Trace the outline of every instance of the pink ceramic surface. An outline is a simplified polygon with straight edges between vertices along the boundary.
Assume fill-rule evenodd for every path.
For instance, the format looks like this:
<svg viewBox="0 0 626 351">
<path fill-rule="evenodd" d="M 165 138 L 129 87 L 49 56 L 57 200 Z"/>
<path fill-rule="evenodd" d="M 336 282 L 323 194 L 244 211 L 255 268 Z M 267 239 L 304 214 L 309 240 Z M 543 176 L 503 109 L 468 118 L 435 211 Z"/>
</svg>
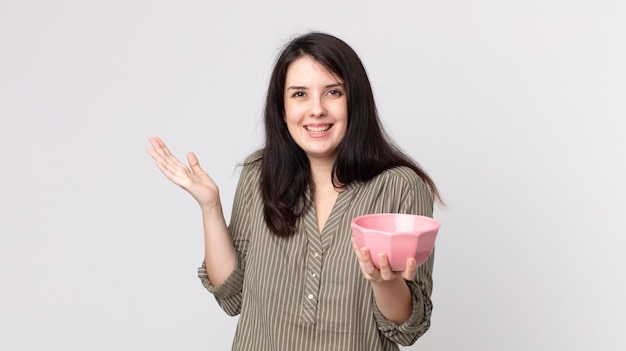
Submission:
<svg viewBox="0 0 626 351">
<path fill-rule="evenodd" d="M 385 253 L 393 271 L 404 271 L 407 259 L 411 257 L 415 258 L 418 266 L 425 262 L 432 251 L 441 222 L 429 217 L 407 214 L 384 213 L 365 215 L 355 218 L 351 224 L 355 240 L 359 248 L 364 247 L 369 249 L 373 264 L 379 269 L 377 253 Z"/>
</svg>

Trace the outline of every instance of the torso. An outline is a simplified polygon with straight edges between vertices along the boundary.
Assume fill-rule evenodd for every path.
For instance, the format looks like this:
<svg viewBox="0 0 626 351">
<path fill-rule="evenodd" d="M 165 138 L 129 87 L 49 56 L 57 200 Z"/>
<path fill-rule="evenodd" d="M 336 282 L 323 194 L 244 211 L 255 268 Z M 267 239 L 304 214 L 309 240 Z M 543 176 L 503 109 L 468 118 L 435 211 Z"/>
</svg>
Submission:
<svg viewBox="0 0 626 351">
<path fill-rule="evenodd" d="M 323 229 L 335 203 L 339 193 L 339 191 L 333 187 L 325 187 L 327 188 L 316 189 L 314 193 L 314 206 L 316 215 L 318 230 L 321 233 Z"/>
<path fill-rule="evenodd" d="M 240 314 L 232 350 L 273 351 L 278 350 L 327 351 L 388 351 L 399 350 L 396 342 L 409 343 L 426 330 L 420 325 L 408 331 L 402 330 L 376 313 L 370 283 L 363 278 L 351 245 L 351 220 L 357 216 L 370 213 L 395 212 L 432 215 L 432 200 L 426 187 L 411 170 L 403 169 L 390 170 L 366 183 L 354 182 L 344 188 L 318 187 L 319 192 L 307 192 L 304 212 L 297 222 L 297 233 L 288 238 L 279 237 L 271 233 L 265 224 L 262 211 L 263 205 L 259 185 L 259 171 L 250 167 L 242 175 L 234 212 L 229 228 L 233 242 L 241 260 L 240 277 L 232 277 L 222 286 L 220 294 L 216 295 L 219 305 L 232 315 Z M 424 290 L 424 306 L 430 306 L 431 273 L 430 268 L 419 281 Z M 417 319 L 425 318 L 430 315 L 430 309 L 425 309 Z M 207 283 L 205 274 L 203 282 Z"/>
</svg>

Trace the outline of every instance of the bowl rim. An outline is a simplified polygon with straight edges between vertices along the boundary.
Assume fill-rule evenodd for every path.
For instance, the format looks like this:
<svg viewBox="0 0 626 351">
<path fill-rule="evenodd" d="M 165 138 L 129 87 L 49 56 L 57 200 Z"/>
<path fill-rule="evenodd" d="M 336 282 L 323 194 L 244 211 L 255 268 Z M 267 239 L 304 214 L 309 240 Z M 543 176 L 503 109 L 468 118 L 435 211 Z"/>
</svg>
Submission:
<svg viewBox="0 0 626 351">
<path fill-rule="evenodd" d="M 399 216 L 406 217 L 418 218 L 422 219 L 431 224 L 431 226 L 425 232 L 438 231 L 441 224 L 441 222 L 431 217 L 422 215 L 403 213 L 372 213 L 358 216 L 354 218 L 351 222 L 352 226 L 356 226 L 363 231 L 374 231 L 385 234 L 390 235 L 409 235 L 413 232 L 397 232 L 371 228 L 365 227 L 359 224 L 360 221 L 367 218 L 376 217 L 386 217 L 390 216 L 395 217 Z"/>
</svg>

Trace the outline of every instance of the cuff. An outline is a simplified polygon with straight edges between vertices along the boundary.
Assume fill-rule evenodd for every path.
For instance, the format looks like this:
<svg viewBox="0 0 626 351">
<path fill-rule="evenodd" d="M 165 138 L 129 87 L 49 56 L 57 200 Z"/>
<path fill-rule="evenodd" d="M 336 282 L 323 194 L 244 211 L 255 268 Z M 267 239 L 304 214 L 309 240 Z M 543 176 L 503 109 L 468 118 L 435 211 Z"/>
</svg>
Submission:
<svg viewBox="0 0 626 351">
<path fill-rule="evenodd" d="M 198 275 L 204 287 L 210 292 L 214 294 L 216 298 L 220 298 L 222 299 L 231 297 L 242 291 L 244 275 L 239 258 L 238 260 L 235 269 L 223 283 L 215 287 L 210 281 L 206 269 L 206 264 L 204 260 L 198 270 Z"/>
<path fill-rule="evenodd" d="M 424 299 L 421 291 L 418 285 L 415 281 L 405 281 L 411 291 L 412 299 L 412 313 L 408 320 L 401 324 L 398 324 L 385 318 L 376 305 L 374 300 L 374 316 L 380 330 L 387 335 L 401 334 L 410 335 L 419 334 L 430 322 L 430 316 L 425 316 L 425 312 Z"/>
</svg>

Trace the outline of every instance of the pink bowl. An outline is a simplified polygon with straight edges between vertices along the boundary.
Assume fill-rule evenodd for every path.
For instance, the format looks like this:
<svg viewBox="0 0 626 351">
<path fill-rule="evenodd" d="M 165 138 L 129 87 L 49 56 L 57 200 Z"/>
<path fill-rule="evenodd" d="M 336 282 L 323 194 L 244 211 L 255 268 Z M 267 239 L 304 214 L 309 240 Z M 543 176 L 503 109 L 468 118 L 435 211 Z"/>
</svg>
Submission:
<svg viewBox="0 0 626 351">
<path fill-rule="evenodd" d="M 425 262 L 433 249 L 436 236 L 440 227 L 440 222 L 430 217 L 409 214 L 383 213 L 364 215 L 353 219 L 351 225 L 356 243 L 359 248 L 365 247 L 369 249 L 373 264 L 379 269 L 377 254 L 383 253 L 387 255 L 392 271 L 405 271 L 407 258 L 414 257 L 418 266 Z"/>
</svg>

